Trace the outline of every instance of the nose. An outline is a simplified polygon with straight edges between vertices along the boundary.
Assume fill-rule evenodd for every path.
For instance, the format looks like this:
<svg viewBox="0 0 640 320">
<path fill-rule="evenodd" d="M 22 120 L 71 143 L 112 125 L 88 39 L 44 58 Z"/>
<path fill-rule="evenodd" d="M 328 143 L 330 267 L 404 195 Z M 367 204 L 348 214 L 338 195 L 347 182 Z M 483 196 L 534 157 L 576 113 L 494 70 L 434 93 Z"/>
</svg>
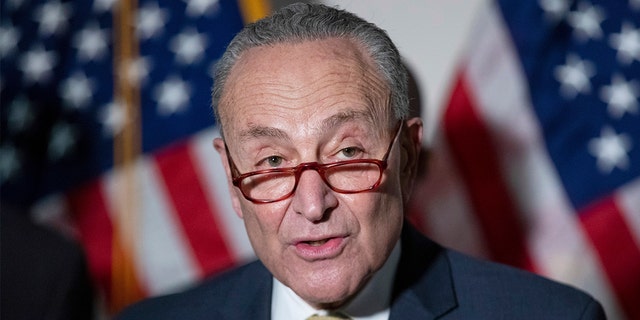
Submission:
<svg viewBox="0 0 640 320">
<path fill-rule="evenodd" d="M 293 196 L 291 205 L 293 210 L 297 213 L 302 215 L 308 220 L 314 222 L 318 222 L 326 218 L 326 216 L 331 210 L 337 206 L 338 200 L 332 190 L 325 183 L 318 172 L 314 170 L 305 170 L 300 176 L 296 190 Z"/>
</svg>

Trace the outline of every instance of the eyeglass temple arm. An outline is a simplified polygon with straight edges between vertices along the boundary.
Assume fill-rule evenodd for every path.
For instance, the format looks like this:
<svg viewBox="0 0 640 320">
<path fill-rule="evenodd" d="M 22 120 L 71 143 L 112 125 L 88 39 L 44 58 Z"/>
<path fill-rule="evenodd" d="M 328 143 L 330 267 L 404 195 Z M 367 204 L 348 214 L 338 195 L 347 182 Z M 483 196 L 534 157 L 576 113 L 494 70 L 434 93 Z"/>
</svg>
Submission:
<svg viewBox="0 0 640 320">
<path fill-rule="evenodd" d="M 392 146 L 399 137 L 400 133 L 401 132 L 404 125 L 404 120 L 400 120 L 398 126 L 394 135 L 394 137 L 391 141 L 383 158 L 381 159 L 384 161 L 386 161 L 391 151 L 392 147 Z"/>
<path fill-rule="evenodd" d="M 233 180 L 240 175 L 240 173 L 235 164 L 231 156 L 227 145 L 225 141 L 224 143 L 227 161 L 228 162 L 231 173 L 231 176 L 232 180 Z"/>
</svg>

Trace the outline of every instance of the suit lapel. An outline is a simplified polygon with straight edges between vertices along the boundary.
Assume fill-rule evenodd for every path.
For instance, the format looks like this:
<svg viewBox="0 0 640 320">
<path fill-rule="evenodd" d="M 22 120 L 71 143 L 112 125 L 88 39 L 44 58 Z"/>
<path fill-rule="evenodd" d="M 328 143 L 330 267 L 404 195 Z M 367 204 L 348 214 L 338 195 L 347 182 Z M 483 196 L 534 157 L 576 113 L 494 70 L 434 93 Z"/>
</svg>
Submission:
<svg viewBox="0 0 640 320">
<path fill-rule="evenodd" d="M 444 253 L 445 249 L 424 237 L 406 222 L 402 234 L 402 253 L 397 271 L 391 308 L 390 319 L 435 319 L 455 308 L 457 304 L 449 261 Z"/>
<path fill-rule="evenodd" d="M 273 281 L 272 276 L 266 268 L 261 262 L 256 261 L 248 268 L 244 270 L 244 273 L 229 294 L 226 304 L 222 313 L 226 319 L 240 319 L 269 320 L 271 316 L 271 302 Z"/>
</svg>

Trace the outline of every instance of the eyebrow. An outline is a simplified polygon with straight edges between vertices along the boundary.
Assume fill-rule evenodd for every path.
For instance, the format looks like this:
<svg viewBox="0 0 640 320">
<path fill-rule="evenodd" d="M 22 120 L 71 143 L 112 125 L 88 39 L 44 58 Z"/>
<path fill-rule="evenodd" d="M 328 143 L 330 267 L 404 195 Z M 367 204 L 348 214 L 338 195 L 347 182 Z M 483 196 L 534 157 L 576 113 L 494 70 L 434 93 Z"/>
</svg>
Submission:
<svg viewBox="0 0 640 320">
<path fill-rule="evenodd" d="M 290 139 L 286 132 L 277 128 L 265 126 L 250 124 L 248 129 L 240 132 L 240 138 L 241 142 L 245 142 L 253 138 L 267 137 L 270 138 L 284 139 L 288 140 Z"/>
<path fill-rule="evenodd" d="M 351 121 L 356 120 L 365 120 L 369 125 L 373 127 L 375 122 L 372 115 L 368 112 L 356 110 L 348 110 L 333 115 L 326 119 L 321 122 L 320 129 L 323 133 L 324 132 L 337 127 Z"/>
<path fill-rule="evenodd" d="M 354 110 L 347 110 L 333 115 L 328 118 L 323 120 L 318 128 L 320 132 L 326 132 L 346 123 L 354 120 L 361 119 L 365 120 L 370 126 L 374 126 L 373 116 L 369 112 Z M 253 124 L 249 124 L 249 128 L 241 132 L 240 133 L 240 142 L 246 142 L 252 139 L 259 138 L 273 138 L 286 140 L 290 140 L 289 135 L 283 130 L 273 127 Z"/>
</svg>

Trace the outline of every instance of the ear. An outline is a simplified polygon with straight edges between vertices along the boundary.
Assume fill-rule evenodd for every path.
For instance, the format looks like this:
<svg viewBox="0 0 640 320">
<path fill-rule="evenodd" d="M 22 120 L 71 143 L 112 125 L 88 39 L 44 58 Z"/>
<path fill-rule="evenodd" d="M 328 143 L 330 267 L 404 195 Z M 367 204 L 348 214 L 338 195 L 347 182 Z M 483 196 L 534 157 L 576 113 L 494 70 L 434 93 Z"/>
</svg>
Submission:
<svg viewBox="0 0 640 320">
<path fill-rule="evenodd" d="M 401 136 L 402 157 L 401 178 L 403 198 L 405 204 L 407 203 L 410 197 L 415 179 L 418 171 L 420 154 L 422 149 L 423 125 L 422 119 L 418 117 L 409 119 L 405 123 L 405 128 Z"/>
<path fill-rule="evenodd" d="M 232 183 L 231 173 L 229 164 L 229 160 L 226 147 L 223 139 L 219 138 L 215 138 L 213 141 L 213 145 L 216 150 L 219 154 L 226 174 L 226 178 L 231 198 L 233 208 L 237 215 L 242 219 L 243 217 L 238 192 Z"/>
</svg>

